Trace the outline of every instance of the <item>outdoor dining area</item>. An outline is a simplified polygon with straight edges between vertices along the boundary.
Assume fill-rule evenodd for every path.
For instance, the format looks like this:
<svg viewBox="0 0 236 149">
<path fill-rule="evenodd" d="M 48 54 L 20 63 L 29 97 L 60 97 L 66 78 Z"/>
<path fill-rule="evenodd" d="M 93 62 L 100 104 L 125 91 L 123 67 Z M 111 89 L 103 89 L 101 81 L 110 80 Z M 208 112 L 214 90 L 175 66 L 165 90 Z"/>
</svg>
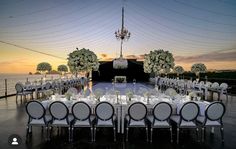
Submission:
<svg viewBox="0 0 236 149">
<path fill-rule="evenodd" d="M 195 138 L 191 141 L 204 142 L 206 136 L 207 130 L 213 133 L 219 128 L 221 135 L 221 141 L 224 142 L 224 129 L 222 119 L 226 111 L 224 103 L 220 100 L 224 95 L 228 101 L 227 88 L 223 82 L 220 86 L 216 86 L 217 83 L 190 81 L 191 80 L 173 79 L 162 77 L 150 79 L 150 83 L 121 83 L 117 82 L 107 83 L 97 83 L 93 85 L 83 82 L 84 78 L 75 78 L 53 81 L 47 81 L 37 84 L 28 82 L 16 84 L 16 102 L 19 95 L 27 100 L 26 109 L 28 120 L 26 127 L 27 131 L 26 136 L 26 141 L 30 139 L 34 134 L 33 127 L 38 126 L 42 127 L 42 131 L 45 131 L 44 135 L 45 141 L 52 141 L 52 133 L 55 129 L 59 132 L 64 127 L 68 135 L 66 141 L 71 142 L 75 141 L 74 135 L 77 128 L 86 128 L 90 129 L 90 134 L 86 134 L 91 138 L 87 141 L 96 142 L 97 139 L 96 134 L 98 129 L 105 128 L 113 131 L 113 141 L 117 142 L 117 134 L 122 135 L 127 143 L 130 137 L 134 138 L 132 130 L 140 129 L 145 132 L 145 138 L 141 141 L 148 142 L 155 142 L 159 140 L 153 139 L 153 134 L 157 133 L 161 130 L 165 130 L 169 132 L 169 136 L 164 139 L 168 139 L 170 143 L 174 143 L 178 144 L 184 130 L 191 130 L 190 133 L 196 133 Z M 209 98 L 215 91 L 218 96 L 214 102 Z"/>
</svg>

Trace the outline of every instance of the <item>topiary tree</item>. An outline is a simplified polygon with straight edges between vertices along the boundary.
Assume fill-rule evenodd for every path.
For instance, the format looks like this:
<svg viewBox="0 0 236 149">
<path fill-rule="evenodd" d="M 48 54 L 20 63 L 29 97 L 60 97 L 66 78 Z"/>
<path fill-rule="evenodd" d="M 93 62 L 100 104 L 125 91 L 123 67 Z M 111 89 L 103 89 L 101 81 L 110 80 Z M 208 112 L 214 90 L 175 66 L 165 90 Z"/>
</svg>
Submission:
<svg viewBox="0 0 236 149">
<path fill-rule="evenodd" d="M 43 73 L 50 72 L 52 70 L 52 66 L 47 62 L 42 62 L 38 64 L 37 67 L 37 71 L 41 72 L 39 73 Z"/>
<path fill-rule="evenodd" d="M 177 73 L 177 77 L 179 77 L 179 74 L 183 74 L 184 72 L 184 70 L 182 66 L 177 66 L 175 67 L 174 68 L 174 72 Z"/>
<path fill-rule="evenodd" d="M 195 73 L 199 80 L 200 74 L 201 73 L 205 73 L 207 70 L 206 66 L 204 65 L 206 64 L 200 63 L 197 63 L 193 64 L 191 68 L 191 72 Z"/>
<path fill-rule="evenodd" d="M 63 73 L 68 72 L 68 67 L 65 65 L 59 65 L 57 69 L 57 71 L 61 72 L 61 74 L 65 74 Z"/>
<path fill-rule="evenodd" d="M 72 73 L 77 75 L 78 72 L 90 72 L 90 75 L 92 70 L 97 71 L 99 67 L 99 63 L 96 54 L 88 49 L 86 49 L 84 48 L 79 50 L 78 47 L 76 50 L 69 54 L 68 60 L 68 64 L 69 68 Z"/>
<path fill-rule="evenodd" d="M 147 73 L 154 73 L 155 75 L 156 76 L 161 73 L 169 73 L 171 69 L 173 69 L 175 64 L 174 61 L 173 55 L 169 51 L 165 51 L 161 49 L 157 50 L 151 51 L 150 52 L 149 54 L 145 54 L 144 61 L 144 72 Z"/>
</svg>

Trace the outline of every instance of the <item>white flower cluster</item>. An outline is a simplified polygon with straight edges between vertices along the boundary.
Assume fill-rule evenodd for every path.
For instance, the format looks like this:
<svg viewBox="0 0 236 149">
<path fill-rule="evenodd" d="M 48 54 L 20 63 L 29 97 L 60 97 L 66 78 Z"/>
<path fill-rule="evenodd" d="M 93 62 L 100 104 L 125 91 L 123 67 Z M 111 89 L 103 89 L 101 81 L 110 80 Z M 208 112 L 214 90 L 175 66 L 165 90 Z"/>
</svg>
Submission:
<svg viewBox="0 0 236 149">
<path fill-rule="evenodd" d="M 161 49 L 159 50 L 150 51 L 150 53 L 149 54 L 145 54 L 144 63 L 144 72 L 147 73 L 156 73 L 154 74 L 163 73 L 167 73 L 171 71 L 169 70 L 173 68 L 175 64 L 174 63 L 174 59 L 172 53 L 168 52 L 170 51 L 165 51 Z"/>
<path fill-rule="evenodd" d="M 120 58 L 114 59 L 113 62 L 113 68 L 116 69 L 126 69 L 128 66 L 128 61 L 125 59 L 121 57 Z"/>
<path fill-rule="evenodd" d="M 184 70 L 182 66 L 177 66 L 174 68 L 174 72 L 178 74 L 183 74 L 184 72 Z"/>
<path fill-rule="evenodd" d="M 195 63 L 197 64 L 193 64 L 191 68 L 191 72 L 196 73 L 194 74 L 204 73 L 208 70 L 207 69 L 205 65 L 201 63 Z"/>
<path fill-rule="evenodd" d="M 99 88 L 95 90 L 94 93 L 96 99 L 99 99 L 102 95 L 103 97 L 104 92 L 105 91 Z"/>
<path fill-rule="evenodd" d="M 68 65 L 72 73 L 83 71 L 88 71 L 92 70 L 97 71 L 99 67 L 99 63 L 96 54 L 88 49 L 84 49 L 85 48 L 78 50 L 78 49 L 69 54 L 68 61 Z"/>
</svg>

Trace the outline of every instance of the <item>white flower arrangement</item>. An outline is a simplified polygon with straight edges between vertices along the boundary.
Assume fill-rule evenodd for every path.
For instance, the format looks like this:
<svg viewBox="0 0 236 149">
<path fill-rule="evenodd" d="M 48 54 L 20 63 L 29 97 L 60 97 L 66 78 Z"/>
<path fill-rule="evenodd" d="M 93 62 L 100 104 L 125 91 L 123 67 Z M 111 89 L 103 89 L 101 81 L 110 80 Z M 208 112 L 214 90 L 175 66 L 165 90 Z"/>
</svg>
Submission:
<svg viewBox="0 0 236 149">
<path fill-rule="evenodd" d="M 202 63 L 195 63 L 197 64 L 193 64 L 191 68 L 191 72 L 195 73 L 198 77 L 199 73 L 205 73 L 207 70 L 206 66 Z"/>
<path fill-rule="evenodd" d="M 53 91 L 51 90 L 46 90 L 44 93 L 47 98 L 49 98 L 49 96 L 53 95 Z"/>
<path fill-rule="evenodd" d="M 131 90 L 127 90 L 126 93 L 127 98 L 128 96 L 129 102 L 131 99 L 131 97 L 132 99 L 134 94 Z"/>
<path fill-rule="evenodd" d="M 119 58 L 117 58 L 113 60 L 113 68 L 116 69 L 126 69 L 128 67 L 128 63 L 127 59 L 125 59 L 121 57 Z"/>
<path fill-rule="evenodd" d="M 174 65 L 174 59 L 172 53 L 168 52 L 170 51 L 165 51 L 161 49 L 159 50 L 150 51 L 150 53 L 149 54 L 145 54 L 144 61 L 144 72 L 147 73 L 155 73 L 155 75 L 159 74 L 160 73 L 166 73 L 170 72 L 170 69 L 173 69 Z"/>
<path fill-rule="evenodd" d="M 72 93 L 68 92 L 64 94 L 66 95 L 65 96 L 67 100 L 70 100 L 72 95 Z"/>
<path fill-rule="evenodd" d="M 197 93 L 193 91 L 189 93 L 189 96 L 192 101 L 194 97 L 195 99 L 197 97 Z"/>
<path fill-rule="evenodd" d="M 168 88 L 165 92 L 165 94 L 171 97 L 171 98 L 175 98 L 173 97 L 177 95 L 176 89 L 175 91 L 173 88 Z"/>
<path fill-rule="evenodd" d="M 104 91 L 101 89 L 99 88 L 94 91 L 95 98 L 99 101 L 100 97 L 103 95 Z"/>
<path fill-rule="evenodd" d="M 178 74 L 177 75 L 185 73 L 184 72 L 184 70 L 182 66 L 177 66 L 175 67 L 174 68 L 174 72 Z"/>
<path fill-rule="evenodd" d="M 78 49 L 69 54 L 68 61 L 68 65 L 72 73 L 76 73 L 78 72 L 85 71 L 87 72 L 92 70 L 97 71 L 99 67 L 99 63 L 96 54 L 88 49 L 84 49 L 84 48 L 79 50 Z"/>
</svg>

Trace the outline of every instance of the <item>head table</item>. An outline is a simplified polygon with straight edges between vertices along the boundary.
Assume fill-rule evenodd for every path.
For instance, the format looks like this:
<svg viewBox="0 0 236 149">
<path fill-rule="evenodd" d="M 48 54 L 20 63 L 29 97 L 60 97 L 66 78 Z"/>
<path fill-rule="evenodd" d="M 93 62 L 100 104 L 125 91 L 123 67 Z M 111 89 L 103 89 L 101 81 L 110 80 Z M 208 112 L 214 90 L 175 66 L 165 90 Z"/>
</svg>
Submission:
<svg viewBox="0 0 236 149">
<path fill-rule="evenodd" d="M 73 104 L 79 101 L 83 101 L 90 105 L 93 113 L 94 113 L 95 106 L 101 101 L 105 101 L 109 102 L 113 105 L 115 110 L 115 114 L 117 115 L 117 132 L 123 134 L 124 132 L 125 117 L 127 113 L 129 105 L 130 105 L 135 102 L 140 102 L 144 103 L 147 107 L 150 112 L 156 104 L 163 101 L 169 103 L 172 107 L 172 115 L 180 114 L 179 113 L 181 108 L 184 104 L 185 103 L 191 101 L 189 97 L 190 96 L 184 96 L 178 95 L 174 97 L 176 98 L 171 98 L 171 97 L 161 93 L 157 96 L 150 96 L 149 98 L 137 95 L 134 95 L 131 99 L 131 101 L 129 101 L 126 95 L 118 95 L 120 96 L 114 95 L 105 95 L 100 98 L 99 101 L 93 96 L 92 95 L 85 97 L 80 96 L 82 95 L 72 95 L 71 100 L 66 99 L 65 95 L 53 95 L 47 100 L 45 100 L 41 102 L 44 107 L 48 110 L 49 107 L 52 102 L 56 101 L 60 101 L 64 103 L 68 108 L 70 113 L 71 113 L 71 109 Z M 200 110 L 199 115 L 203 116 L 205 112 L 206 107 L 210 104 L 209 102 L 198 100 L 193 101 L 198 104 Z"/>
</svg>

